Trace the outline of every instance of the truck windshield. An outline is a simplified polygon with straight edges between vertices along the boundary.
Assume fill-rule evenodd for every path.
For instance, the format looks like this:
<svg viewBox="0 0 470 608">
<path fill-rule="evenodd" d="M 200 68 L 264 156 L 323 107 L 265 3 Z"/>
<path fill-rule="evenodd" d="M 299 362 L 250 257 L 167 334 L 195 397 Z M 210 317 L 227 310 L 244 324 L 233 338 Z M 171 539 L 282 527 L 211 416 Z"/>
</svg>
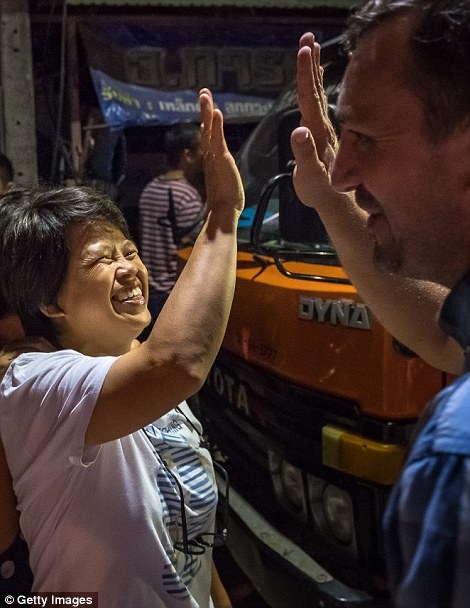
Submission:
<svg viewBox="0 0 470 608">
<path fill-rule="evenodd" d="M 258 223 L 257 234 L 258 243 L 262 243 L 264 248 L 272 249 L 280 248 L 301 254 L 308 252 L 326 252 L 331 259 L 333 251 L 326 232 L 315 211 L 307 208 L 298 200 L 293 189 L 290 175 L 293 168 L 293 156 L 290 146 L 290 133 L 299 123 L 300 117 L 297 107 L 296 83 L 292 83 L 279 97 L 270 110 L 253 131 L 237 155 L 237 162 L 245 188 L 246 206 L 239 223 L 238 234 L 240 247 L 253 245 L 253 222 Z M 341 50 L 341 40 L 337 38 L 322 45 L 322 61 L 325 68 L 324 81 L 332 118 L 334 119 L 334 109 L 347 58 Z"/>
</svg>

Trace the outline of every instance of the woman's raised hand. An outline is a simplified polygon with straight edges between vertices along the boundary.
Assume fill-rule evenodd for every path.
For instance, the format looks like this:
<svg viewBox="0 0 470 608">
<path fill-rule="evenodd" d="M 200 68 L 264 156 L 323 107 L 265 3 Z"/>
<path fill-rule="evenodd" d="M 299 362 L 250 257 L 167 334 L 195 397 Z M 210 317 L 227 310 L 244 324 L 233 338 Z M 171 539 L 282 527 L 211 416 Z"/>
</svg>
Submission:
<svg viewBox="0 0 470 608">
<path fill-rule="evenodd" d="M 201 135 L 206 186 L 207 206 L 209 211 L 236 210 L 240 215 L 244 206 L 244 190 L 240 175 L 234 159 L 227 146 L 223 130 L 223 117 L 220 110 L 215 108 L 212 95 L 209 89 L 205 88 L 200 91 L 199 95 L 201 111 Z"/>
</svg>

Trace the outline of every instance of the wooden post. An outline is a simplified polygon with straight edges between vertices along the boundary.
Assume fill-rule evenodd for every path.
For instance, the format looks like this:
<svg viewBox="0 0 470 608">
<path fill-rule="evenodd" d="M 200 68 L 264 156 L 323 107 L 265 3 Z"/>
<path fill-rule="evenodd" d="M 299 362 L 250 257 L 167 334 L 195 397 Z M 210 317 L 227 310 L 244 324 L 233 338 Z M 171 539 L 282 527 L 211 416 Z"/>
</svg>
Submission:
<svg viewBox="0 0 470 608">
<path fill-rule="evenodd" d="M 38 183 L 35 117 L 33 68 L 31 44 L 31 34 L 28 5 L 27 0 L 0 0 L 0 78 L 2 99 L 0 104 L 1 140 L 2 151 L 9 157 L 14 166 L 16 183 L 27 186 L 34 186 Z"/>
<path fill-rule="evenodd" d="M 67 54 L 68 96 L 70 116 L 71 159 L 73 172 L 75 177 L 75 181 L 79 184 L 83 176 L 84 171 L 83 162 L 83 152 L 82 129 L 80 113 L 79 78 L 77 59 L 77 25 L 74 17 L 68 17 L 67 22 Z"/>
</svg>

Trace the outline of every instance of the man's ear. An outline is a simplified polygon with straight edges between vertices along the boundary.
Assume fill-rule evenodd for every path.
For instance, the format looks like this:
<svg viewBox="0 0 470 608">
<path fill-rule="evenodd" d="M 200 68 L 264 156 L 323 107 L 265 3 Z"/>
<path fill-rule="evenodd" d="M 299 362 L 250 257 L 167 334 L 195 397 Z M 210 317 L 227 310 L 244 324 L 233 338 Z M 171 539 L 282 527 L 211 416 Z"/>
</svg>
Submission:
<svg viewBox="0 0 470 608">
<path fill-rule="evenodd" d="M 40 304 L 39 309 L 46 317 L 51 318 L 56 318 L 64 316 L 65 313 L 63 312 L 57 304 L 49 304 L 47 305 L 41 305 Z"/>
</svg>

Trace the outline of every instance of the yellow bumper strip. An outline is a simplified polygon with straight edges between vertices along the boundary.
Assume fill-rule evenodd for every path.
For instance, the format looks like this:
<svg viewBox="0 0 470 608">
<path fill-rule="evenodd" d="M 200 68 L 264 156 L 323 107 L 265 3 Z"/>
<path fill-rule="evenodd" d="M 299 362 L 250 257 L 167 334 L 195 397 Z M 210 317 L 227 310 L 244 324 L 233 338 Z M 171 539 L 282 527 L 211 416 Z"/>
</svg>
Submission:
<svg viewBox="0 0 470 608">
<path fill-rule="evenodd" d="M 328 425 L 322 428 L 322 461 L 324 465 L 360 478 L 384 485 L 391 485 L 396 481 L 403 465 L 405 454 L 405 446 L 399 445 L 378 443 L 333 426 Z"/>
</svg>

